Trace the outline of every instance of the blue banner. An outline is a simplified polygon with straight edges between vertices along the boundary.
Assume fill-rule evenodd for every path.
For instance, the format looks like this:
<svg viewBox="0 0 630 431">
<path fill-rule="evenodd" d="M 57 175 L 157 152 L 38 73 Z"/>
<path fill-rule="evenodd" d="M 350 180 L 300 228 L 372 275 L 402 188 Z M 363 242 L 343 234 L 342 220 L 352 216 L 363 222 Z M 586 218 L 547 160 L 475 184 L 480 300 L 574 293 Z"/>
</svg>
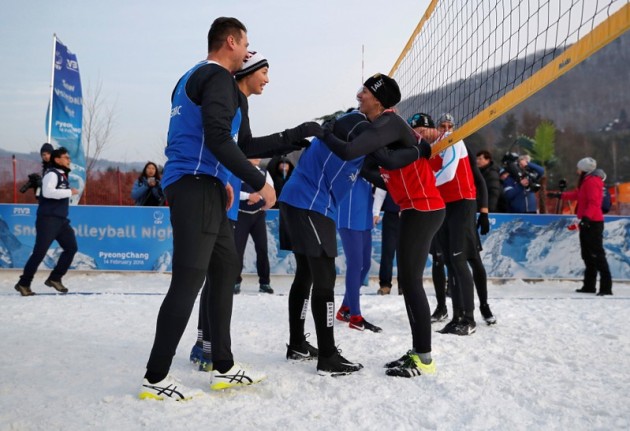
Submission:
<svg viewBox="0 0 630 431">
<path fill-rule="evenodd" d="M 71 224 L 76 233 L 79 250 L 71 266 L 74 270 L 170 271 L 172 267 L 172 232 L 169 209 L 165 207 L 71 206 L 70 213 Z M 551 279 L 582 279 L 584 264 L 580 255 L 578 231 L 568 229 L 576 216 L 555 215 L 492 214 L 489 218 L 491 226 L 490 234 L 481 237 L 483 244 L 482 258 L 489 277 L 496 278 Z M 32 251 L 35 240 L 36 205 L 0 204 L 0 268 L 23 268 Z M 613 279 L 618 280 L 630 280 L 630 216 L 606 216 L 604 244 Z M 295 260 L 293 254 L 279 248 L 279 214 L 277 210 L 267 210 L 268 254 L 272 275 L 293 274 L 295 270 Z M 381 224 L 373 229 L 371 276 L 378 276 L 381 248 Z M 256 273 L 254 246 L 250 238 L 244 257 L 244 273 Z M 53 268 L 61 251 L 54 242 L 41 268 Z M 344 275 L 346 266 L 341 241 L 338 240 L 337 274 Z M 431 278 L 431 257 L 424 272 L 426 278 Z"/>
<path fill-rule="evenodd" d="M 53 74 L 52 111 L 52 118 L 50 135 L 56 148 L 63 146 L 67 149 L 72 160 L 71 169 L 69 180 L 72 187 L 78 189 L 80 193 L 71 199 L 71 203 L 77 204 L 85 185 L 86 173 L 86 161 L 81 139 L 82 133 L 82 113 L 83 101 L 79 68 L 76 55 L 70 52 L 59 40 L 55 39 L 55 49 Z M 50 108 L 49 104 L 46 120 L 46 131 L 48 136 Z"/>
</svg>

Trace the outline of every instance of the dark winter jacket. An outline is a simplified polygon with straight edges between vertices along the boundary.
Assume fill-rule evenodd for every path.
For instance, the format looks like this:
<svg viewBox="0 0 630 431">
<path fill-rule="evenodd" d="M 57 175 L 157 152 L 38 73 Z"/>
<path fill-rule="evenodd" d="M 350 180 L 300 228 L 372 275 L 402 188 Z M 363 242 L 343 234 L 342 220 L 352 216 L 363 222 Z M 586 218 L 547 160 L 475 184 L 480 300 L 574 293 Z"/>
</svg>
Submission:
<svg viewBox="0 0 630 431">
<path fill-rule="evenodd" d="M 488 210 L 492 213 L 499 211 L 498 207 L 500 198 L 503 193 L 503 188 L 501 184 L 499 173 L 499 169 L 492 160 L 490 163 L 484 167 L 480 169 L 485 181 L 488 193 Z"/>
</svg>

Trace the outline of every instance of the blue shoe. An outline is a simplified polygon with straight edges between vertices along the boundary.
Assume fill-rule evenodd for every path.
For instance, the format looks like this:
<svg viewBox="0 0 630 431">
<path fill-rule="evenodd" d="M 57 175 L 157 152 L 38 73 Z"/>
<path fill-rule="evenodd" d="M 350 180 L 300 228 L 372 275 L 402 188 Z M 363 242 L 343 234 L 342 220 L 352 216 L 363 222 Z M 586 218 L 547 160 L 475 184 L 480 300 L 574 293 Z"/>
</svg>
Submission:
<svg viewBox="0 0 630 431">
<path fill-rule="evenodd" d="M 195 344 L 192 349 L 190 355 L 190 362 L 194 363 L 195 364 L 199 364 L 204 361 L 203 351 L 202 347 Z"/>
</svg>

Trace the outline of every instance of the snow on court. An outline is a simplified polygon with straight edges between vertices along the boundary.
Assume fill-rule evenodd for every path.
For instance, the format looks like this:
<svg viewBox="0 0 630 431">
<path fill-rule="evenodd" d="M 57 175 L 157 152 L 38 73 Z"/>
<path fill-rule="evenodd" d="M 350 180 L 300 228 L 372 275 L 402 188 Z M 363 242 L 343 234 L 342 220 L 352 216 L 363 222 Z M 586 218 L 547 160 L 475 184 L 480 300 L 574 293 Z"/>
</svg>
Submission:
<svg viewBox="0 0 630 431">
<path fill-rule="evenodd" d="M 411 337 L 401 295 L 377 296 L 374 284 L 363 288 L 362 307 L 365 318 L 384 328 L 381 334 L 354 331 L 335 321 L 336 342 L 346 358 L 364 363 L 365 368 L 354 375 L 336 378 L 317 376 L 314 362 L 288 363 L 285 358 L 288 337 L 287 294 L 292 278 L 288 276 L 271 277 L 277 295 L 257 294 L 256 278 L 245 277 L 242 294 L 235 297 L 232 324 L 232 340 L 235 359 L 264 371 L 269 377 L 259 385 L 210 393 L 208 376 L 189 364 L 188 355 L 196 337 L 197 310 L 196 306 L 170 370 L 186 386 L 204 388 L 204 397 L 181 403 L 140 400 L 136 398 L 153 339 L 157 313 L 170 279 L 170 274 L 72 272 L 63 279 L 72 293 L 62 297 L 43 285 L 47 271 L 39 271 L 32 286 L 39 296 L 22 298 L 13 289 L 20 271 L 0 271 L 0 336 L 4 344 L 0 362 L 0 430 L 125 430 L 148 429 L 182 430 L 201 429 L 223 430 L 240 429 L 360 429 L 371 430 L 442 429 L 493 430 L 570 429 L 630 429 L 630 336 L 627 323 L 630 307 L 630 284 L 615 284 L 612 298 L 574 293 L 579 281 L 551 281 L 528 283 L 520 280 L 489 284 L 490 304 L 499 324 L 487 327 L 476 310 L 477 332 L 468 338 L 433 333 L 433 353 L 438 369 L 437 375 L 409 379 L 385 377 L 383 365 L 410 349 Z M 344 278 L 337 278 L 336 301 L 340 303 Z M 317 344 L 311 317 L 306 325 L 313 344 Z M 426 283 L 432 309 L 436 305 L 432 284 Z M 443 322 L 432 326 L 440 330 Z"/>
</svg>

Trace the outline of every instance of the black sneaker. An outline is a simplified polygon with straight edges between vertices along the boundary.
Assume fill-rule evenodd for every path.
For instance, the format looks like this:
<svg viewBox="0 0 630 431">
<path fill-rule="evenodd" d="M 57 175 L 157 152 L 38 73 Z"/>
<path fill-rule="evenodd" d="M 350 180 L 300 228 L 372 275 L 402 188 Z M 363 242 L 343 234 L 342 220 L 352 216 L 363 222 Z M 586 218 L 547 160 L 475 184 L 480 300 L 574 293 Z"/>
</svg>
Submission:
<svg viewBox="0 0 630 431">
<path fill-rule="evenodd" d="M 446 306 L 442 307 L 438 306 L 435 310 L 431 316 L 431 323 L 439 322 L 444 320 L 448 318 L 448 311 Z"/>
<path fill-rule="evenodd" d="M 481 304 L 479 308 L 485 322 L 489 325 L 492 325 L 497 323 L 496 319 L 493 315 L 488 304 Z"/>
<path fill-rule="evenodd" d="M 436 332 L 444 334 L 448 334 L 452 333 L 453 328 L 459 324 L 461 319 L 463 319 L 459 316 L 454 316 L 451 321 L 448 322 L 441 330 L 437 330 Z"/>
<path fill-rule="evenodd" d="M 395 367 L 389 367 L 386 371 L 386 375 L 396 377 L 403 377 L 408 378 L 437 373 L 434 359 L 428 364 L 422 363 L 418 355 L 412 351 L 408 351 L 401 359 L 405 360 L 399 365 Z"/>
<path fill-rule="evenodd" d="M 318 356 L 318 349 L 313 346 L 305 340 L 301 346 L 297 346 L 287 345 L 287 350 L 286 359 L 291 360 L 302 361 L 316 359 Z"/>
<path fill-rule="evenodd" d="M 332 355 L 327 357 L 318 356 L 317 371 L 319 375 L 326 376 L 336 377 L 350 374 L 364 368 L 360 363 L 354 363 L 346 359 L 340 355 L 339 350 Z"/>
<path fill-rule="evenodd" d="M 274 291 L 269 284 L 260 284 L 259 288 L 259 292 L 262 293 L 274 294 Z"/>
<path fill-rule="evenodd" d="M 409 351 L 398 359 L 392 361 L 385 364 L 384 367 L 389 369 L 394 368 L 401 367 L 405 364 L 408 359 L 410 351 Z"/>
<path fill-rule="evenodd" d="M 240 294 L 241 290 L 241 285 L 240 283 L 236 283 L 233 288 L 233 294 Z"/>
<path fill-rule="evenodd" d="M 592 289 L 587 288 L 583 287 L 579 289 L 576 289 L 576 292 L 581 293 L 596 293 L 596 290 L 594 288 Z"/>
<path fill-rule="evenodd" d="M 601 291 L 597 293 L 596 296 L 600 296 L 613 295 L 612 291 L 603 291 L 599 290 Z"/>
<path fill-rule="evenodd" d="M 476 324 L 474 320 L 464 317 L 459 320 L 459 322 L 449 327 L 446 332 L 447 327 L 444 328 L 442 333 L 447 334 L 452 334 L 462 336 L 470 335 L 476 332 Z"/>
<path fill-rule="evenodd" d="M 16 291 L 18 291 L 21 295 L 22 296 L 31 296 L 35 295 L 35 292 L 32 292 L 32 291 L 29 286 L 23 286 L 18 283 L 14 286 L 14 287 Z"/>
<path fill-rule="evenodd" d="M 61 293 L 67 293 L 68 289 L 63 285 L 61 281 L 56 281 L 49 279 L 47 279 L 44 284 L 47 286 L 52 287 Z"/>
</svg>

